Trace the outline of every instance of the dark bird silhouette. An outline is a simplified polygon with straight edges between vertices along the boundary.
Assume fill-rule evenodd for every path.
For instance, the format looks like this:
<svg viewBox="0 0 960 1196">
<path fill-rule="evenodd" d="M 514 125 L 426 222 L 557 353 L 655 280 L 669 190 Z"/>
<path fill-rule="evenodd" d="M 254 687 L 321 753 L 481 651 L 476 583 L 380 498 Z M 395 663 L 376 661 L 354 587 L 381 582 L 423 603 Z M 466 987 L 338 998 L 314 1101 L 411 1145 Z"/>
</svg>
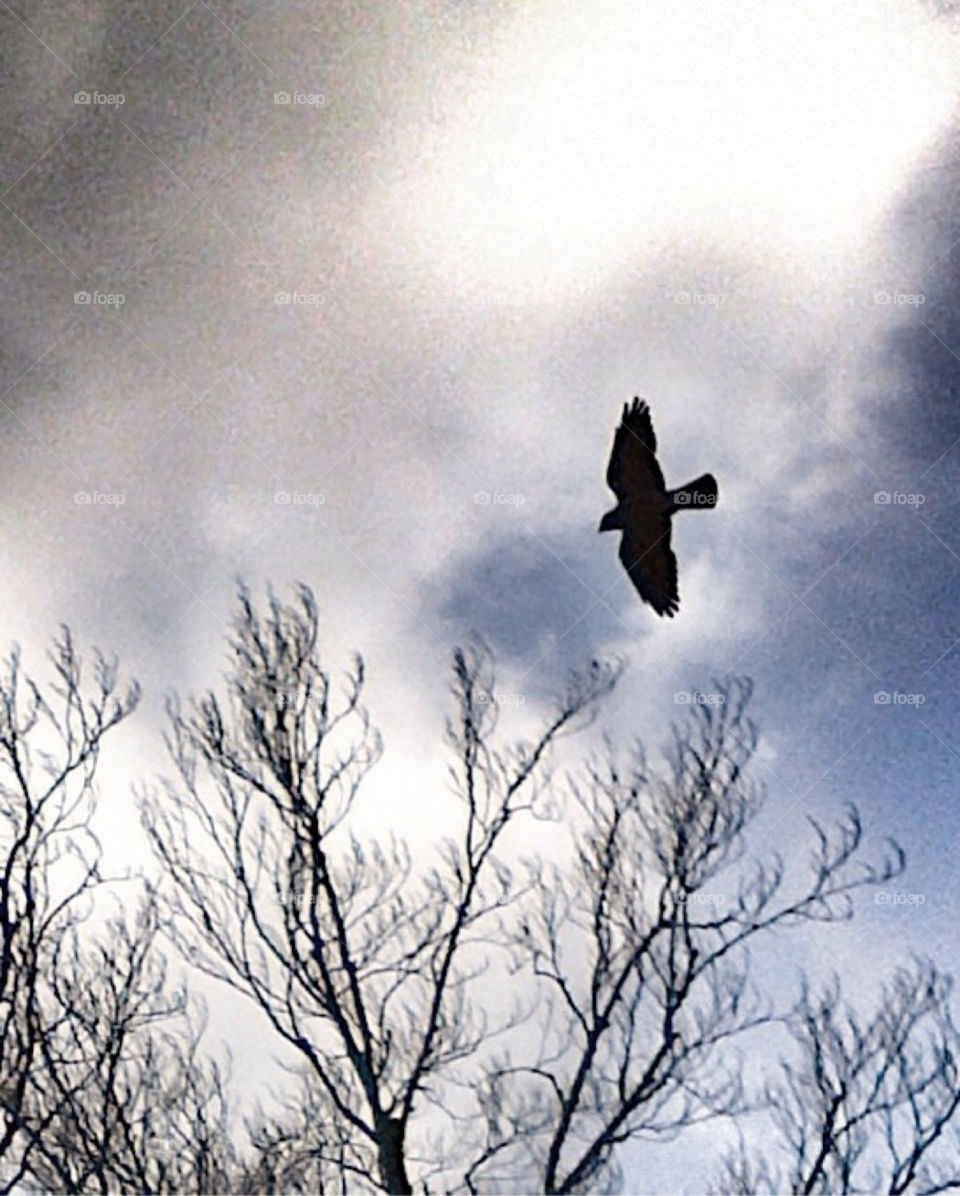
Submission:
<svg viewBox="0 0 960 1196">
<path fill-rule="evenodd" d="M 706 473 L 687 485 L 674 490 L 666 490 L 663 474 L 656 457 L 656 440 L 647 403 L 635 397 L 631 405 L 624 404 L 622 420 L 616 431 L 607 472 L 607 483 L 618 499 L 617 506 L 603 515 L 598 531 L 622 530 L 619 557 L 638 593 L 660 615 L 673 616 L 679 607 L 676 557 L 670 547 L 672 515 L 677 511 L 688 509 L 710 509 L 718 499 L 718 485 L 712 474 Z"/>
</svg>

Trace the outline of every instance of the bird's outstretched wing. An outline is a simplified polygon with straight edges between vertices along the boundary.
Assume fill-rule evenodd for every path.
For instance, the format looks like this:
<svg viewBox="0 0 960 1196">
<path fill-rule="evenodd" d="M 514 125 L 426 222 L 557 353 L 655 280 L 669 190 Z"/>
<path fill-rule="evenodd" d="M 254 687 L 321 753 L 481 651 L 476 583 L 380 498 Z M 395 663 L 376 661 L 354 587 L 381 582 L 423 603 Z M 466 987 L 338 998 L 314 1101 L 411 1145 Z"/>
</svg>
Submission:
<svg viewBox="0 0 960 1196">
<path fill-rule="evenodd" d="M 619 550 L 619 557 L 633 584 L 643 600 L 650 604 L 659 615 L 673 616 L 679 608 L 679 596 L 676 558 L 670 546 L 671 534 L 671 519 L 651 508 L 636 507 L 628 512 Z"/>
<path fill-rule="evenodd" d="M 654 497 L 663 494 L 665 490 L 664 478 L 656 458 L 656 439 L 647 402 L 635 397 L 631 405 L 624 404 L 622 420 L 616 431 L 607 472 L 607 483 L 622 504 L 653 505 Z"/>
</svg>

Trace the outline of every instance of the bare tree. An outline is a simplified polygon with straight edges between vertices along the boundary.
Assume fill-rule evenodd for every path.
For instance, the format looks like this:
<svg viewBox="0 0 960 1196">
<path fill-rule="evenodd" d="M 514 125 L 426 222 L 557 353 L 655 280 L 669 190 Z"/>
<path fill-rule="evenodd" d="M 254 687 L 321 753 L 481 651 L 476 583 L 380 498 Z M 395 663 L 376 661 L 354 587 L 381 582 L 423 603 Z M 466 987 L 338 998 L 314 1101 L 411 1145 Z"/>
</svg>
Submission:
<svg viewBox="0 0 960 1196">
<path fill-rule="evenodd" d="M 27 1184 L 45 1191 L 159 1193 L 231 1191 L 238 1161 L 233 1142 L 222 1070 L 199 1052 L 204 1019 L 200 1006 L 189 1000 L 183 987 L 170 985 L 163 955 L 157 948 L 156 908 L 149 894 L 130 920 L 119 914 L 108 921 L 104 933 L 88 945 L 75 928 L 63 936 L 51 964 L 51 1006 L 26 1095 L 26 1128 L 31 1140 L 24 1167 Z"/>
<path fill-rule="evenodd" d="M 232 1190 L 254 1193 L 274 1192 L 314 1194 L 320 1192 L 351 1192 L 357 1189 L 356 1153 L 352 1146 L 354 1132 L 351 1126 L 333 1112 L 324 1090 L 315 1083 L 308 1072 L 299 1076 L 299 1082 L 278 1102 L 279 1107 L 269 1114 L 259 1107 L 246 1126 L 252 1150 Z"/>
<path fill-rule="evenodd" d="M 456 777 L 462 806 L 462 837 L 445 845 L 440 864 L 420 877 L 413 877 L 409 852 L 399 843 L 365 845 L 342 828 L 365 775 L 380 755 L 380 743 L 360 702 L 364 667 L 358 658 L 339 699 L 318 657 L 316 608 L 310 591 L 301 588 L 296 606 L 272 599 L 263 618 L 243 591 L 231 644 L 234 662 L 226 703 L 210 693 L 185 711 L 173 705 L 170 742 L 179 775 L 163 792 L 143 795 L 144 824 L 171 885 L 171 934 L 191 963 L 252 997 L 281 1038 L 301 1053 L 328 1111 L 350 1134 L 331 1134 L 340 1171 L 395 1192 L 409 1192 L 407 1132 L 438 1073 L 476 1052 L 492 1029 L 467 990 L 481 965 L 473 948 L 495 929 L 493 916 L 515 900 L 510 876 L 494 853 L 510 822 L 532 808 L 551 744 L 612 687 L 616 670 L 598 665 L 571 681 L 559 707 L 533 743 L 500 755 L 485 742 L 495 716 L 483 655 L 457 653 L 454 672 L 459 714 L 448 733 L 461 763 Z"/>
<path fill-rule="evenodd" d="M 746 682 L 725 684 L 676 731 L 665 769 L 651 770 L 639 749 L 623 764 L 612 748 L 565 784 L 552 778 L 551 760 L 557 740 L 586 721 L 617 680 L 618 667 L 597 662 L 573 678 L 535 739 L 510 749 L 496 746 L 497 707 L 490 655 L 480 646 L 454 653 L 454 716 L 447 728 L 460 830 L 441 845 L 433 867 L 415 868 L 409 851 L 399 842 L 362 842 L 349 830 L 349 814 L 382 748 L 362 705 L 363 665 L 358 658 L 339 692 L 320 660 L 316 605 L 305 587 L 289 605 L 272 596 L 263 614 L 241 590 L 226 694 L 170 706 L 169 740 L 177 778 L 141 795 L 144 824 L 166 878 L 167 930 L 191 964 L 246 995 L 302 1062 L 302 1109 L 254 1129 L 263 1165 L 292 1186 L 411 1192 L 415 1187 L 572 1192 L 613 1188 L 619 1183 L 618 1151 L 625 1143 L 664 1139 L 701 1120 L 738 1114 L 747 1106 L 730 1043 L 775 1016 L 750 984 L 750 943 L 794 925 L 849 917 L 856 888 L 890 880 L 904 865 L 895 845 L 877 864 L 862 863 L 862 828 L 854 809 L 832 831 L 814 823 L 808 868 L 789 876 L 782 858 L 746 864 L 747 831 L 763 800 L 747 771 L 756 743 Z M 557 807 L 567 787 L 574 797 L 566 823 L 573 847 L 573 871 L 520 856 L 544 804 Z"/>
<path fill-rule="evenodd" d="M 45 688 L 23 675 L 17 651 L 10 655 L 0 685 L 0 1102 L 4 1119 L 0 1148 L 0 1182 L 4 1189 L 81 1192 L 170 1192 L 228 1190 L 242 1170 L 230 1139 L 223 1075 L 215 1064 L 200 1055 L 201 1010 L 182 987 L 171 986 L 157 940 L 157 910 L 149 890 L 131 918 L 121 913 L 103 922 L 102 905 L 110 890 L 94 825 L 97 799 L 96 778 L 103 738 L 133 710 L 138 698 L 137 686 L 119 691 L 116 664 L 95 653 L 90 681 L 66 629 L 52 650 L 53 681 Z M 131 889 L 128 881 L 113 893 L 118 899 Z"/>
<path fill-rule="evenodd" d="M 950 1009 L 951 983 L 930 960 L 916 960 L 911 968 L 900 967 L 884 987 L 877 1009 L 867 1020 L 860 1017 L 843 1001 L 837 977 L 815 998 L 806 985 L 789 1023 L 798 1049 L 795 1060 L 784 1060 L 781 1077 L 766 1084 L 764 1105 L 770 1111 L 774 1141 L 771 1148 L 747 1147 L 745 1139 L 725 1163 L 720 1191 L 817 1193 L 838 1192 L 936 1193 L 960 1188 L 960 1130 L 956 1122 L 960 1099 L 960 1035 Z"/>
<path fill-rule="evenodd" d="M 717 684 L 709 702 L 692 706 L 687 724 L 675 729 L 664 770 L 651 770 L 640 748 L 624 766 L 612 750 L 588 766 L 584 780 L 574 784 L 577 848 L 573 873 L 535 861 L 530 869 L 537 903 L 512 936 L 516 970 L 538 994 L 542 1032 L 524 1059 L 516 1052 L 487 1068 L 483 1090 L 488 1111 L 485 1146 L 465 1175 L 470 1187 L 479 1187 L 484 1176 L 502 1183 L 533 1173 L 544 1192 L 574 1192 L 616 1187 L 620 1179 L 615 1152 L 625 1142 L 667 1140 L 696 1122 L 742 1114 L 746 1107 L 738 1058 L 725 1048 L 744 1033 L 770 1021 L 774 1013 L 751 985 L 748 946 L 771 932 L 809 921 L 829 922 L 851 916 L 854 889 L 888 880 L 902 868 L 903 857 L 895 845 L 877 866 L 856 861 L 863 835 L 855 809 L 831 833 L 815 822 L 807 876 L 788 877 L 782 857 L 743 866 L 747 828 L 762 806 L 762 792 L 748 779 L 748 766 L 758 738 L 747 712 L 749 683 Z"/>
<path fill-rule="evenodd" d="M 0 1181 L 6 1189 L 85 1192 L 543 1191 L 550 1193 L 614 1190 L 623 1183 L 623 1148 L 631 1142 L 631 1184 L 642 1188 L 645 1153 L 700 1122 L 720 1119 L 740 1132 L 740 1149 L 725 1159 L 719 1191 L 936 1193 L 960 1186 L 960 1035 L 951 1017 L 949 980 L 926 960 L 898 969 L 867 1017 L 845 1005 L 837 978 L 816 998 L 806 983 L 794 1009 L 778 1012 L 751 979 L 751 949 L 794 926 L 851 917 L 855 890 L 894 878 L 905 863 L 896 844 L 876 863 L 862 862 L 862 829 L 854 808 L 832 830 L 813 822 L 808 866 L 746 859 L 750 827 L 764 800 L 749 771 L 757 740 L 746 681 L 723 683 L 675 731 L 662 766 L 650 767 L 639 745 L 624 758 L 609 744 L 572 773 L 554 776 L 559 741 L 587 723 L 618 678 L 618 666 L 596 663 L 572 678 L 536 736 L 511 748 L 498 747 L 496 690 L 490 655 L 481 644 L 453 654 L 454 715 L 447 725 L 456 831 L 424 866 L 397 839 L 360 841 L 349 819 L 381 745 L 362 704 L 363 664 L 358 658 L 339 691 L 320 659 L 314 598 L 305 588 L 290 605 L 271 598 L 263 614 L 241 590 L 226 695 L 170 707 L 169 738 L 177 779 L 142 795 L 143 821 L 164 873 L 131 913 L 121 911 L 94 931 L 94 900 L 105 893 L 100 846 L 91 828 L 100 742 L 135 706 L 138 691 L 117 692 L 116 665 L 96 656 L 90 686 L 66 631 L 55 643 L 50 693 L 23 677 L 14 652 L 0 681 Z M 287 1047 L 296 1084 L 248 1120 L 244 1146 L 227 1102 L 228 1076 L 202 1049 L 203 1007 L 168 976 L 161 929 L 195 968 L 245 994 Z M 763 1026 L 789 1028 L 794 1053 L 757 1094 L 745 1090 L 735 1044 Z M 567 836 L 569 860 L 529 853 L 544 820 Z M 761 1144 L 749 1143 L 743 1128 L 756 1115 L 770 1122 Z"/>
<path fill-rule="evenodd" d="M 18 650 L 11 652 L 0 677 L 0 1119 L 0 1169 L 11 1184 L 21 1178 L 35 1125 L 26 1126 L 30 1085 L 50 1032 L 49 978 L 67 928 L 89 912 L 89 899 L 99 882 L 100 846 L 91 828 L 95 797 L 94 780 L 103 738 L 134 709 L 139 694 L 135 686 L 118 692 L 116 664 L 95 653 L 89 684 L 68 631 L 64 628 L 49 654 L 54 678 L 45 691 L 22 673 Z"/>
</svg>

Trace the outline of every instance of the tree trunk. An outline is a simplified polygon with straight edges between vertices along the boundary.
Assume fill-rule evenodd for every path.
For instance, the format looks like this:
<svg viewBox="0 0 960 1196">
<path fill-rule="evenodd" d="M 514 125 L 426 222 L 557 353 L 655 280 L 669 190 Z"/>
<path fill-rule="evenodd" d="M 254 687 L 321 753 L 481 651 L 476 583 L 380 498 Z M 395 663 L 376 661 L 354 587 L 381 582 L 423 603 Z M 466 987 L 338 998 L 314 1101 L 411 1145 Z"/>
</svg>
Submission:
<svg viewBox="0 0 960 1196">
<path fill-rule="evenodd" d="M 379 1151 L 379 1165 L 382 1182 L 387 1191 L 398 1196 L 409 1196 L 412 1192 L 405 1168 L 403 1134 L 403 1125 L 400 1119 L 383 1116 L 378 1123 Z"/>
</svg>

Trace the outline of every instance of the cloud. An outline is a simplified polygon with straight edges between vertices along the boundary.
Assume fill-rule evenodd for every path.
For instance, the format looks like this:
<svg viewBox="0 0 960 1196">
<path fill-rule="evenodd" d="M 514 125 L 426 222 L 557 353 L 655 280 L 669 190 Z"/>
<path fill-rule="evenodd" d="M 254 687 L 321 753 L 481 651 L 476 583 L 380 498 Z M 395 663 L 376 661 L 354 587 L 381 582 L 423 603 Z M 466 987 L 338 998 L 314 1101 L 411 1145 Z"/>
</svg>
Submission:
<svg viewBox="0 0 960 1196">
<path fill-rule="evenodd" d="M 895 2 L 837 5 L 811 0 L 776 11 L 763 4 L 640 6 L 625 2 L 605 5 L 601 15 L 570 2 L 513 14 L 467 70 L 449 71 L 432 104 L 431 120 L 407 129 L 392 189 L 373 206 L 380 224 L 412 270 L 428 265 L 442 288 L 472 287 L 492 301 L 536 304 L 566 299 L 681 237 L 731 240 L 802 259 L 812 252 L 841 252 L 874 225 L 921 146 L 947 121 L 954 99 L 955 49 L 914 5 Z"/>
</svg>

